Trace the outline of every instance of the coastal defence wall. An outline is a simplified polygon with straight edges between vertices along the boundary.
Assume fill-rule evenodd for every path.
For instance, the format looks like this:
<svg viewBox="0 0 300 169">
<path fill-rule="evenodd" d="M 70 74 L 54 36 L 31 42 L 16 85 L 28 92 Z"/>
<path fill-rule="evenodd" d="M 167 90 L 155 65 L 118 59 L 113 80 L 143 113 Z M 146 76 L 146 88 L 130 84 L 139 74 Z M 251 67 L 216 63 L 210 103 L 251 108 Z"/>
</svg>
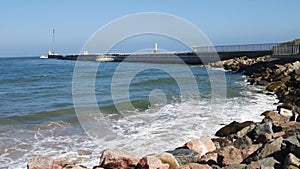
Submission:
<svg viewBox="0 0 300 169">
<path fill-rule="evenodd" d="M 183 63 L 188 64 L 200 64 L 214 62 L 220 60 L 224 60 L 237 57 L 246 56 L 250 58 L 255 58 L 261 56 L 268 55 L 272 55 L 272 50 L 265 50 L 263 51 L 249 51 L 227 52 L 220 52 L 216 53 L 206 52 L 179 52 L 157 53 L 145 53 L 123 54 L 101 54 L 79 55 L 48 55 L 48 58 L 58 59 L 65 60 L 74 60 L 87 61 L 110 62 L 133 62 L 156 63 L 162 63 L 179 64 Z"/>
</svg>

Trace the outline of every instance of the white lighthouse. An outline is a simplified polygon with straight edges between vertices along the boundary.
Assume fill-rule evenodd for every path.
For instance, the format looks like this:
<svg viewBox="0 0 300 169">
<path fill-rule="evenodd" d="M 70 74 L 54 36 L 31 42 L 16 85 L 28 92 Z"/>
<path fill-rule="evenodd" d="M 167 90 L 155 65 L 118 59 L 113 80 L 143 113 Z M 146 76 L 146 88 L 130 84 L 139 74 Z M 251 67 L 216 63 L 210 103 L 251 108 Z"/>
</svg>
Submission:
<svg viewBox="0 0 300 169">
<path fill-rule="evenodd" d="M 157 53 L 158 51 L 158 46 L 156 42 L 154 45 L 154 53 Z"/>
</svg>

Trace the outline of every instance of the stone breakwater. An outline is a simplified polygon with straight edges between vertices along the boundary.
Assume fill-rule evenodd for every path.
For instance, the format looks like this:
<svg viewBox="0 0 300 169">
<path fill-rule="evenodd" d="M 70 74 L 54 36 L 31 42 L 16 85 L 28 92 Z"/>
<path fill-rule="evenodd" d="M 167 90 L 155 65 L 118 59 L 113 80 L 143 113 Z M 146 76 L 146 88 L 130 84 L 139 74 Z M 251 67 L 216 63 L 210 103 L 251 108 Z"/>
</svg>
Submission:
<svg viewBox="0 0 300 169">
<path fill-rule="evenodd" d="M 158 154 L 145 155 L 144 157 L 139 158 L 123 150 L 115 149 L 107 149 L 102 152 L 98 164 L 92 164 L 94 169 L 209 169 L 211 168 L 216 169 L 220 168 L 233 169 L 280 168 L 285 168 L 296 169 L 300 167 L 300 124 L 298 116 L 299 112 L 300 78 L 300 62 L 286 59 L 284 60 L 273 59 L 268 56 L 252 59 L 243 57 L 210 64 L 209 66 L 216 67 L 220 67 L 224 66 L 225 69 L 244 73 L 251 84 L 262 85 L 267 86 L 265 92 L 278 95 L 279 100 L 277 111 L 271 110 L 267 110 L 261 114 L 265 118 L 260 122 L 247 121 L 245 122 L 233 122 L 226 125 L 215 133 L 216 138 L 202 137 L 198 139 L 192 140 L 173 150 Z M 63 158 L 55 159 L 45 156 L 36 156 L 28 162 L 27 169 L 60 169 L 67 168 L 82 169 L 87 167 L 76 164 Z"/>
</svg>

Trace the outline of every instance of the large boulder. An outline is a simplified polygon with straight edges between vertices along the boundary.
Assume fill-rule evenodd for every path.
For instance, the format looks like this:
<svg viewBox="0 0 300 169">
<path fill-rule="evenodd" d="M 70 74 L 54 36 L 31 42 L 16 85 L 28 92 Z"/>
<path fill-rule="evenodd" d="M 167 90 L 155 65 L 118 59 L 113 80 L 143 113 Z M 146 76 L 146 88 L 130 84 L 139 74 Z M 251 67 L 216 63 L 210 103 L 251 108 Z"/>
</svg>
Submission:
<svg viewBox="0 0 300 169">
<path fill-rule="evenodd" d="M 243 160 L 250 156 L 251 155 L 259 149 L 262 145 L 260 144 L 252 144 L 254 145 L 249 145 L 248 147 L 241 150 Z"/>
<path fill-rule="evenodd" d="M 279 131 L 281 132 L 271 133 L 273 134 L 265 133 L 263 134 L 258 136 L 258 138 L 256 140 L 257 143 L 263 143 L 263 144 L 275 139 L 279 137 L 281 137 L 285 135 L 285 132 L 283 131 Z"/>
<path fill-rule="evenodd" d="M 186 165 L 185 165 L 179 168 L 182 169 L 212 169 L 209 165 L 205 164 L 191 163 Z"/>
<path fill-rule="evenodd" d="M 266 87 L 267 90 L 271 92 L 275 92 L 281 88 L 286 86 L 285 85 L 284 83 L 280 81 L 281 82 L 274 82 L 270 84 Z"/>
<path fill-rule="evenodd" d="M 52 169 L 52 168 L 54 161 L 51 157 L 43 156 L 38 156 L 33 158 L 28 162 L 27 167 L 29 169 Z M 61 167 L 57 169 L 63 168 Z"/>
<path fill-rule="evenodd" d="M 74 168 L 76 164 L 68 162 L 67 159 L 63 158 L 55 159 L 55 160 L 50 157 L 46 156 L 36 156 L 29 161 L 27 165 L 27 169 L 62 169 L 66 167 L 70 167 Z"/>
<path fill-rule="evenodd" d="M 254 162 L 252 162 L 247 166 L 257 166 L 255 167 L 259 166 L 259 168 L 282 168 L 282 164 L 274 158 L 272 157 L 267 157 L 265 158 L 264 158 Z"/>
<path fill-rule="evenodd" d="M 228 125 L 227 125 L 223 127 L 219 130 L 217 131 L 215 135 L 221 137 L 225 137 L 232 134 L 236 134 L 237 132 L 250 125 L 254 124 L 254 122 L 250 121 L 248 121 L 241 123 L 234 121 L 233 122 Z"/>
<path fill-rule="evenodd" d="M 208 152 L 210 152 L 216 150 L 216 147 L 212 140 L 208 137 L 202 137 L 199 139 L 193 140 L 186 143 L 184 146 L 199 153 L 200 155 L 201 156 L 207 153 Z"/>
<path fill-rule="evenodd" d="M 245 164 L 231 164 L 231 165 L 223 167 L 223 169 L 246 169 L 247 165 Z"/>
<path fill-rule="evenodd" d="M 228 166 L 232 164 L 239 164 L 243 161 L 243 157 L 241 151 L 233 146 L 228 146 L 223 148 L 219 150 L 218 151 L 218 162 L 220 166 Z"/>
<path fill-rule="evenodd" d="M 233 146 L 234 146 L 239 149 L 245 149 L 251 145 L 252 145 L 252 141 L 249 137 L 245 135 L 245 136 L 242 137 L 237 139 L 233 142 Z"/>
<path fill-rule="evenodd" d="M 215 152 L 210 152 L 202 156 L 200 160 L 198 161 L 203 164 L 216 165 L 218 164 L 218 154 L 215 150 Z"/>
<path fill-rule="evenodd" d="M 300 159 L 295 156 L 294 154 L 290 153 L 289 153 L 286 158 L 284 162 L 283 168 L 285 169 L 292 168 L 300 168 Z"/>
<path fill-rule="evenodd" d="M 252 124 L 250 125 L 245 127 L 236 133 L 236 137 L 239 138 L 241 138 L 245 136 L 250 132 L 256 127 L 256 124 Z"/>
<path fill-rule="evenodd" d="M 269 143 L 264 144 L 264 145 L 248 157 L 242 162 L 248 164 L 252 161 L 256 161 L 267 157 L 274 157 L 278 158 L 280 155 L 281 147 L 282 141 L 283 143 L 283 139 L 284 138 L 280 137 Z"/>
<path fill-rule="evenodd" d="M 186 165 L 187 164 L 196 162 L 200 160 L 201 155 L 197 152 L 193 150 L 187 149 L 185 149 L 181 148 L 183 149 L 178 149 L 171 151 L 167 151 L 167 153 L 172 154 L 175 158 L 180 166 Z"/>
<path fill-rule="evenodd" d="M 68 167 L 71 168 L 69 167 L 75 168 L 75 167 L 79 168 L 81 166 L 75 166 L 75 164 L 71 162 L 70 162 L 65 158 L 52 159 L 51 157 L 45 156 L 37 156 L 33 158 L 27 163 L 27 169 L 60 169 Z"/>
<path fill-rule="evenodd" d="M 284 108 L 280 108 L 279 113 L 281 115 L 290 119 L 294 114 L 293 113 L 291 110 Z"/>
<path fill-rule="evenodd" d="M 260 115 L 265 116 L 265 118 L 263 120 L 264 123 L 271 122 L 275 125 L 281 125 L 285 123 L 289 122 L 290 117 L 285 116 L 281 114 L 276 113 L 278 112 L 270 111 L 266 111 Z"/>
<path fill-rule="evenodd" d="M 103 151 L 101 156 L 100 159 L 99 165 L 104 168 L 109 169 L 120 169 L 118 168 L 130 169 L 130 168 L 134 169 L 137 164 L 139 160 L 133 155 L 123 150 L 115 149 L 107 149 Z"/>
<path fill-rule="evenodd" d="M 137 164 L 135 169 L 169 169 L 169 165 L 167 164 L 163 164 L 161 160 L 158 158 L 154 156 L 146 156 L 139 160 L 138 164 Z"/>
<path fill-rule="evenodd" d="M 284 124 L 280 126 L 281 128 L 285 133 L 285 137 L 293 136 L 296 135 L 300 135 L 300 124 L 299 122 L 291 121 L 289 122 Z"/>
<path fill-rule="evenodd" d="M 286 139 L 283 140 L 282 149 L 283 149 L 287 152 L 293 153 L 295 155 L 299 158 L 300 158 L 300 136 L 294 135 L 295 136 L 291 136 Z"/>
<path fill-rule="evenodd" d="M 259 136 L 264 134 L 266 133 L 271 134 L 273 133 L 272 124 L 271 122 L 266 122 L 268 123 L 265 123 L 257 125 L 256 126 L 249 134 L 248 132 L 248 136 L 253 140 L 256 140 Z"/>
<path fill-rule="evenodd" d="M 160 155 L 159 158 L 164 164 L 168 164 L 169 165 L 169 169 L 178 169 L 180 166 L 178 162 L 174 156 L 172 154 L 168 153 L 164 153 Z"/>
<path fill-rule="evenodd" d="M 216 149 L 220 149 L 221 148 L 229 145 L 233 143 L 228 139 L 226 138 L 212 138 L 212 140 L 215 145 Z"/>
</svg>

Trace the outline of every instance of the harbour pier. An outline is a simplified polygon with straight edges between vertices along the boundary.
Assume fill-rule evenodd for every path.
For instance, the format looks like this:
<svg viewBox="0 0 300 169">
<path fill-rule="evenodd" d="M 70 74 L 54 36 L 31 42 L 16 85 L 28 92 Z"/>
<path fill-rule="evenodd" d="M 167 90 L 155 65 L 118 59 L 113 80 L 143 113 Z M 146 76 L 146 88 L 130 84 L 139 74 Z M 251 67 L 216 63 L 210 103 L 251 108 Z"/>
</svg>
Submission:
<svg viewBox="0 0 300 169">
<path fill-rule="evenodd" d="M 198 47 L 196 46 L 192 47 L 192 51 L 176 52 L 161 52 L 157 51 L 149 53 L 116 53 L 94 54 L 71 54 L 67 55 L 49 54 L 48 58 L 54 59 L 69 60 L 91 61 L 102 62 L 135 62 L 158 63 L 170 63 L 200 64 L 218 61 L 219 60 L 224 60 L 244 56 L 251 58 L 267 55 L 274 55 L 278 56 L 284 51 L 284 55 L 292 55 L 299 54 L 299 45 L 287 48 L 279 46 L 279 43 L 267 43 L 265 44 L 254 44 L 240 45 L 218 46 L 202 46 Z"/>
</svg>

